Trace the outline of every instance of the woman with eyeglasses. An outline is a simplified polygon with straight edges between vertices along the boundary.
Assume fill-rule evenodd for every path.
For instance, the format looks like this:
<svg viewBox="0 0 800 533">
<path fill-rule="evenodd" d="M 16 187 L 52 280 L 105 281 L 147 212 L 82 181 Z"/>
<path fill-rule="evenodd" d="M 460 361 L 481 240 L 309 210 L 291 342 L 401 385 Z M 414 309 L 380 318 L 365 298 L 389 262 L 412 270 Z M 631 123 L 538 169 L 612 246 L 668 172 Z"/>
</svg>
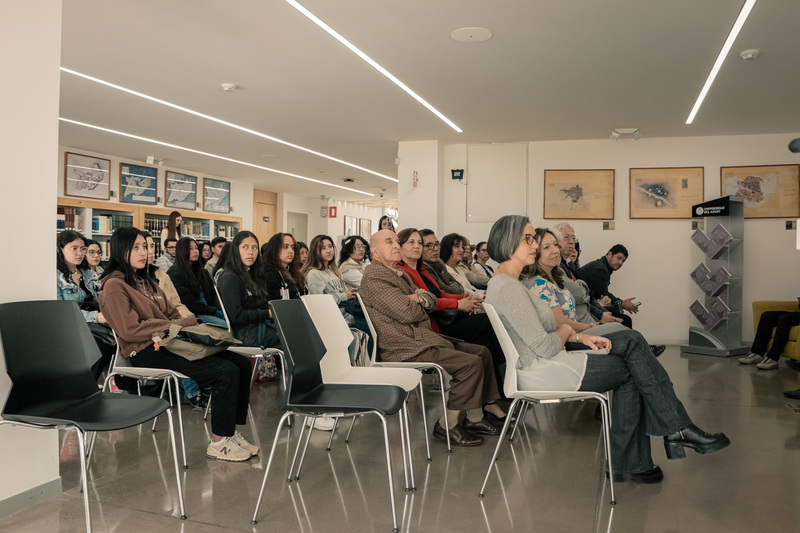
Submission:
<svg viewBox="0 0 800 533">
<path fill-rule="evenodd" d="M 474 297 L 482 299 L 485 295 L 485 291 L 474 287 L 463 272 L 458 267 L 458 263 L 462 261 L 464 250 L 464 237 L 456 233 L 452 233 L 445 236 L 441 241 L 440 259 L 445 263 L 447 271 L 463 288 L 465 293 L 472 295 Z"/>
<path fill-rule="evenodd" d="M 371 259 L 369 245 L 365 239 L 360 236 L 350 236 L 344 239 L 340 253 L 338 266 L 343 280 L 348 288 L 357 289 L 360 285 L 366 266 L 368 266 Z"/>
<path fill-rule="evenodd" d="M 201 263 L 199 249 L 196 241 L 190 237 L 183 237 L 177 242 L 176 249 L 175 263 L 167 272 L 183 304 L 202 322 L 228 328 L 220 305 L 210 276 Z"/>
<path fill-rule="evenodd" d="M 247 357 L 226 350 L 202 359 L 190 361 L 156 344 L 154 339 L 163 335 L 172 325 L 191 326 L 198 324 L 194 316 L 182 317 L 165 296 L 148 266 L 148 248 L 144 233 L 137 228 L 123 227 L 114 231 L 111 238 L 111 256 L 107 269 L 102 278 L 103 289 L 100 293 L 100 307 L 117 334 L 122 356 L 129 358 L 133 367 L 162 368 L 182 373 L 196 382 L 201 389 L 211 388 L 211 440 L 206 449 L 206 457 L 229 461 L 244 461 L 259 452 L 259 448 L 249 443 L 235 427 L 246 425 L 250 392 L 251 365 Z"/>
<path fill-rule="evenodd" d="M 81 233 L 71 230 L 67 230 L 60 233 L 57 237 L 57 299 L 75 301 L 78 305 L 93 334 L 93 336 L 102 356 L 92 367 L 95 377 L 98 378 L 109 362 L 116 349 L 110 329 L 105 325 L 106 321 L 104 315 L 99 311 L 98 296 L 100 289 L 99 276 L 90 269 L 86 258 L 87 252 L 86 240 Z"/>
<path fill-rule="evenodd" d="M 631 330 L 615 332 L 603 337 L 581 334 L 565 323 L 558 325 L 548 304 L 543 301 L 535 291 L 529 291 L 519 280 L 523 268 L 535 264 L 538 245 L 535 239 L 535 230 L 526 216 L 510 215 L 499 219 L 491 229 L 488 241 L 488 251 L 492 259 L 500 263 L 488 286 L 486 302 L 495 308 L 518 351 L 517 377 L 519 390 L 542 391 L 614 391 L 611 407 L 611 450 L 614 481 L 622 481 L 627 474 L 638 483 L 657 483 L 663 480 L 663 470 L 653 463 L 650 448 L 650 436 L 663 436 L 667 459 L 685 458 L 685 448 L 691 448 L 703 455 L 726 448 L 731 443 L 723 433 L 709 434 L 694 425 L 676 395 L 668 374 L 658 361 L 641 335 Z M 585 349 L 578 351 L 565 351 L 566 342 L 582 344 Z"/>
<path fill-rule="evenodd" d="M 86 260 L 90 270 L 92 270 L 98 277 L 103 274 L 104 269 L 100 265 L 102 258 L 102 249 L 99 242 L 91 239 L 86 239 L 86 248 L 87 246 Z"/>
<path fill-rule="evenodd" d="M 205 267 L 206 263 L 210 260 L 213 255 L 211 244 L 209 241 L 200 241 L 198 243 L 200 255 L 200 260 L 201 264 Z"/>
<path fill-rule="evenodd" d="M 301 272 L 301 266 L 298 254 L 296 254 L 296 241 L 290 233 L 277 233 L 271 237 L 269 241 L 262 246 L 261 251 L 265 273 L 265 283 L 269 299 L 299 299 L 305 292 L 305 282 Z"/>
</svg>

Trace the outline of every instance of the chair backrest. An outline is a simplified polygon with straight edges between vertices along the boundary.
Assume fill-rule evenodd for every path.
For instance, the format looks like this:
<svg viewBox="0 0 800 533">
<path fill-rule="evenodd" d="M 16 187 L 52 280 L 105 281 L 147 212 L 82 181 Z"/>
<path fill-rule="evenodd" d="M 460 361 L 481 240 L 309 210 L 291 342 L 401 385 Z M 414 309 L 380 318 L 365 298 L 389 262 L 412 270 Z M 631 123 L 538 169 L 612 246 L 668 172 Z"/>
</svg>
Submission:
<svg viewBox="0 0 800 533">
<path fill-rule="evenodd" d="M 76 302 L 72 301 L 26 301 L 0 304 L 0 334 L 7 372 L 12 382 L 12 387 L 3 410 L 4 413 L 13 414 L 19 413 L 27 407 L 44 401 L 73 400 L 85 398 L 99 391 L 89 362 L 100 359 L 100 353 L 89 328 Z"/>
<path fill-rule="evenodd" d="M 292 403 L 303 403 L 303 398 L 323 384 L 320 362 L 326 352 L 325 346 L 302 300 L 272 300 L 269 304 L 280 336 L 284 346 L 284 364 L 288 365 L 285 401 Z"/>
<path fill-rule="evenodd" d="M 378 339 L 376 331 L 368 313 L 367 308 L 360 294 L 356 292 L 356 296 L 363 312 L 364 317 L 368 325 L 373 342 L 372 352 L 370 356 L 369 364 L 367 366 L 371 365 L 375 361 L 377 361 L 377 355 Z"/>
<path fill-rule="evenodd" d="M 506 396 L 510 398 L 518 392 L 516 368 L 519 359 L 519 355 L 502 321 L 493 306 L 484 302 L 483 307 L 490 320 L 491 324 L 505 356 L 506 360 L 506 366 L 504 384 L 504 391 Z"/>
<path fill-rule="evenodd" d="M 215 282 L 214 283 L 212 279 L 212 284 L 214 288 L 221 310 L 222 310 L 224 319 L 227 325 L 228 330 L 233 336 L 233 330 L 222 299 L 221 295 Z"/>
<path fill-rule="evenodd" d="M 326 376 L 334 376 L 352 367 L 350 360 L 348 348 L 353 341 L 353 335 L 333 297 L 328 294 L 317 294 L 315 295 L 305 295 L 301 298 L 326 348 L 326 353 L 320 363 L 324 382 L 328 380 Z"/>
</svg>

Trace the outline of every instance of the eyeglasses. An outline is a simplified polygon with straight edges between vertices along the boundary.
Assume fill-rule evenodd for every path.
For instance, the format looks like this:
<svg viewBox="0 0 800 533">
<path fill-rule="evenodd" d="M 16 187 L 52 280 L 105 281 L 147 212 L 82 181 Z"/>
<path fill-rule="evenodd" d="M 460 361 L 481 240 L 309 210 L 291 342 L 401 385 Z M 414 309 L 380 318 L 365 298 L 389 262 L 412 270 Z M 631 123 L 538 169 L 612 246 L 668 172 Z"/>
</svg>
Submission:
<svg viewBox="0 0 800 533">
<path fill-rule="evenodd" d="M 442 247 L 441 246 L 441 243 L 437 241 L 438 242 L 433 243 L 429 243 L 424 245 L 425 248 L 429 250 L 431 250 Z"/>
<path fill-rule="evenodd" d="M 525 234 L 524 233 L 523 238 L 528 246 L 532 245 L 535 241 L 536 239 L 534 235 L 529 234 Z"/>
<path fill-rule="evenodd" d="M 101 250 L 88 250 L 86 253 L 90 255 L 102 255 L 102 254 Z"/>
<path fill-rule="evenodd" d="M 65 249 L 73 253 L 87 254 L 88 248 L 84 246 L 85 247 L 81 247 L 73 246 Z"/>
<path fill-rule="evenodd" d="M 358 244 L 354 246 L 354 250 L 358 250 L 361 251 L 366 249 L 364 245 L 360 244 Z"/>
<path fill-rule="evenodd" d="M 176 246 L 174 245 L 170 245 L 172 246 L 166 246 L 165 248 L 168 250 L 172 250 L 176 249 Z"/>
</svg>

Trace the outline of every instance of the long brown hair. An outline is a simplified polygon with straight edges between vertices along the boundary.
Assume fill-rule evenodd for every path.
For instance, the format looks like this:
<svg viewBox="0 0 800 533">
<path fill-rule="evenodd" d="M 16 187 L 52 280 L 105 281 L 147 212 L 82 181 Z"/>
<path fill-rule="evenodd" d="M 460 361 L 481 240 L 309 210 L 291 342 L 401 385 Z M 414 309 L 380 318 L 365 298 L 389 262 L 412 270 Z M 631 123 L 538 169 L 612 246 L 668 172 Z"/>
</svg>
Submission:
<svg viewBox="0 0 800 533">
<path fill-rule="evenodd" d="M 554 232 L 548 228 L 535 228 L 535 238 L 539 245 L 536 252 L 535 261 L 534 265 L 529 265 L 523 268 L 520 279 L 526 279 L 534 277 L 538 275 L 544 279 L 554 283 L 560 288 L 564 289 L 564 273 L 558 265 L 553 268 L 551 272 L 547 272 L 539 263 L 541 255 L 541 244 L 545 235 L 548 234 L 552 235 L 556 242 L 556 246 L 558 246 L 558 240 Z"/>
<path fill-rule="evenodd" d="M 177 240 L 181 239 L 182 235 L 183 222 L 179 227 L 176 223 L 177 218 L 182 217 L 181 213 L 177 211 L 172 211 L 169 216 L 167 228 L 168 231 L 167 238 L 173 238 Z"/>
<path fill-rule="evenodd" d="M 300 287 L 304 286 L 305 283 L 301 268 L 299 256 L 299 248 L 295 239 L 291 233 L 276 233 L 262 247 L 262 255 L 264 267 L 268 269 L 273 268 L 277 269 L 283 277 L 288 279 L 292 283 Z M 291 238 L 295 252 L 293 260 L 289 263 L 288 268 L 284 267 L 279 256 L 283 246 L 283 241 L 286 236 Z"/>
<path fill-rule="evenodd" d="M 342 277 L 336 264 L 336 248 L 334 242 L 330 236 L 324 235 L 317 235 L 312 240 L 309 247 L 309 255 L 307 260 L 302 269 L 303 276 L 307 277 L 308 272 L 313 269 L 316 270 L 323 270 L 330 269 L 341 281 Z M 324 261 L 321 256 L 321 249 L 325 240 L 329 241 L 334 249 L 334 258 L 330 261 L 326 267 Z"/>
</svg>

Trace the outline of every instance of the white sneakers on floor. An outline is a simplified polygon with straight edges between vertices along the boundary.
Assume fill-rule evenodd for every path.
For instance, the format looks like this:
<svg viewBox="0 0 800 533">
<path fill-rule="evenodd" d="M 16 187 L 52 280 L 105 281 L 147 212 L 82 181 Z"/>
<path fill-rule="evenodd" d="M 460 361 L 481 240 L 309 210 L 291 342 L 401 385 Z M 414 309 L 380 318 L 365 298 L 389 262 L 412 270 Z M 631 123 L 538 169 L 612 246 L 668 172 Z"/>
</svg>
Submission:
<svg viewBox="0 0 800 533">
<path fill-rule="evenodd" d="M 763 356 L 750 352 L 747 356 L 739 358 L 738 361 L 742 364 L 749 365 L 761 363 L 764 358 Z"/>
<path fill-rule="evenodd" d="M 756 365 L 758 369 L 763 370 L 773 370 L 779 367 L 778 361 L 772 359 L 765 356 L 761 362 Z"/>
<path fill-rule="evenodd" d="M 218 442 L 210 442 L 207 448 L 206 456 L 213 459 L 236 462 L 245 461 L 259 452 L 259 448 L 251 444 L 238 431 L 231 437 L 224 437 Z"/>
<path fill-rule="evenodd" d="M 258 454 L 260 450 L 260 448 L 248 442 L 243 436 L 240 431 L 236 431 L 232 438 L 242 448 L 251 454 L 252 457 Z"/>
</svg>

